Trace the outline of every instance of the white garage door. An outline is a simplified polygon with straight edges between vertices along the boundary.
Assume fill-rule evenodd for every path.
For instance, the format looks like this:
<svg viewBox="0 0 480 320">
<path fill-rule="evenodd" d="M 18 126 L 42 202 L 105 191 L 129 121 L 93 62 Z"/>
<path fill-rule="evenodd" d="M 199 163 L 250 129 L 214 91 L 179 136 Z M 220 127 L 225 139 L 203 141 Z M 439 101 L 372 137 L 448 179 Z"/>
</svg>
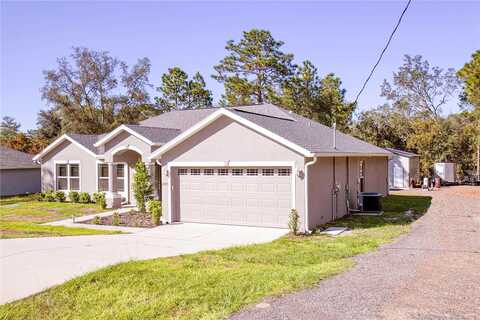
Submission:
<svg viewBox="0 0 480 320">
<path fill-rule="evenodd" d="M 288 223 L 288 216 L 292 206 L 291 181 L 291 168 L 177 168 L 180 188 L 178 198 L 181 221 L 190 222 L 212 223 L 242 225 L 286 228 Z"/>
</svg>

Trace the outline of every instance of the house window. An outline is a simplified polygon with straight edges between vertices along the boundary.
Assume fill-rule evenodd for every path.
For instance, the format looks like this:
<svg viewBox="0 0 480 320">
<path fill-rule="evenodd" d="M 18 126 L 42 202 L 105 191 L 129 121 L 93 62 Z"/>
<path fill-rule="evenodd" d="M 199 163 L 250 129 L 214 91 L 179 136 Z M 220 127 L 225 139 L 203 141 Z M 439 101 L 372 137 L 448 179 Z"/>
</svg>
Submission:
<svg viewBox="0 0 480 320">
<path fill-rule="evenodd" d="M 258 174 L 258 169 L 253 169 L 249 168 L 248 170 L 247 168 L 247 176 L 257 176 Z"/>
<path fill-rule="evenodd" d="M 291 169 L 287 168 L 282 168 L 278 169 L 278 175 L 281 176 L 290 176 L 291 172 Z"/>
<path fill-rule="evenodd" d="M 221 168 L 220 170 L 219 168 L 217 172 L 219 176 L 227 176 L 228 174 L 228 169 Z"/>
<path fill-rule="evenodd" d="M 200 169 L 198 168 L 194 168 L 196 169 L 191 169 L 191 175 L 200 175 Z"/>
<path fill-rule="evenodd" d="M 80 165 L 77 163 L 73 164 L 65 163 L 56 164 L 56 190 L 65 191 L 71 191 L 69 190 L 80 191 Z"/>
<path fill-rule="evenodd" d="M 214 169 L 208 168 L 209 169 L 204 169 L 204 175 L 210 175 L 208 176 L 214 175 Z"/>
<path fill-rule="evenodd" d="M 266 169 L 262 169 L 262 175 L 265 176 L 273 176 L 274 174 L 274 169 L 272 168 L 264 168 Z"/>
<path fill-rule="evenodd" d="M 109 191 L 108 190 L 108 178 L 109 180 L 108 165 L 106 164 L 99 164 L 98 167 L 98 191 L 103 192 Z"/>
<path fill-rule="evenodd" d="M 360 160 L 359 163 L 359 186 L 360 192 L 364 192 L 365 186 L 365 162 L 364 160 Z"/>
<path fill-rule="evenodd" d="M 242 176 L 243 174 L 243 169 L 235 168 L 233 169 L 232 170 L 232 175 L 235 176 Z"/>
<path fill-rule="evenodd" d="M 124 192 L 125 190 L 125 165 L 123 164 L 117 164 L 116 167 L 116 173 L 117 185 L 116 183 L 117 192 Z"/>
<path fill-rule="evenodd" d="M 178 170 L 178 175 L 186 175 L 188 174 L 188 170 L 185 168 L 181 168 L 179 169 Z"/>
</svg>

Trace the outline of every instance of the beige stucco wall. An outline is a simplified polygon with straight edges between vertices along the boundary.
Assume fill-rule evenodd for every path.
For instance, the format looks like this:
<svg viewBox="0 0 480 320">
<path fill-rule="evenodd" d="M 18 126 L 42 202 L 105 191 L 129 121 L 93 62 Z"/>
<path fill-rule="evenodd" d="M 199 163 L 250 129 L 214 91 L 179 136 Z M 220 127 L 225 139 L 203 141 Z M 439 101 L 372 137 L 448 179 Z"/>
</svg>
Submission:
<svg viewBox="0 0 480 320">
<path fill-rule="evenodd" d="M 104 148 L 104 154 L 106 162 L 112 162 L 112 154 L 115 150 L 115 149 L 119 147 L 123 147 L 132 146 L 139 150 L 142 154 L 142 160 L 145 162 L 149 162 L 148 158 L 151 153 L 151 146 L 146 143 L 138 138 L 125 131 L 122 131 L 117 135 L 107 142 L 105 143 Z"/>
<path fill-rule="evenodd" d="M 315 164 L 310 167 L 309 176 L 309 226 L 312 228 L 343 216 L 347 213 L 346 198 L 348 196 L 352 208 L 357 206 L 357 195 L 359 191 L 359 164 L 360 160 L 365 160 L 365 192 L 377 192 L 388 195 L 388 186 L 387 182 L 388 176 L 388 157 L 336 157 L 335 160 L 331 157 L 320 157 Z M 335 175 L 335 184 L 338 188 L 336 200 L 333 195 L 334 179 Z M 348 182 L 348 195 L 347 194 L 347 180 Z M 333 169 L 335 166 L 335 173 Z"/>
<path fill-rule="evenodd" d="M 165 153 L 161 158 L 162 170 L 163 212 L 167 213 L 169 208 L 168 197 L 168 179 L 166 166 L 172 161 L 181 162 L 225 162 L 230 161 L 253 162 L 282 161 L 294 162 L 297 169 L 303 170 L 304 164 L 304 157 L 301 155 L 258 133 L 226 117 L 222 117 L 194 135 L 182 143 Z M 295 176 L 295 205 L 301 218 L 301 223 L 303 227 L 304 213 L 304 182 L 303 177 Z M 178 198 L 173 197 L 172 213 L 173 217 L 178 217 L 175 204 Z M 172 170 L 170 173 L 174 189 L 176 182 L 176 171 Z"/>
<path fill-rule="evenodd" d="M 80 191 L 92 193 L 96 191 L 96 158 L 81 148 L 69 141 L 64 141 L 58 146 L 43 156 L 41 160 L 42 184 L 42 191 L 53 190 L 55 189 L 54 175 L 55 171 L 55 160 L 60 161 L 80 161 Z"/>
</svg>

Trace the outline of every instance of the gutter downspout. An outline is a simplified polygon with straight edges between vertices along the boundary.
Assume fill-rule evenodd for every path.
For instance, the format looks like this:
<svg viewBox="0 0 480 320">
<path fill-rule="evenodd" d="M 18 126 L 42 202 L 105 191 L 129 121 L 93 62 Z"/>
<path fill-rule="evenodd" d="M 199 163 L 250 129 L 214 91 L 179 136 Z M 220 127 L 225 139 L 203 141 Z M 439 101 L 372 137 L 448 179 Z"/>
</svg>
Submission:
<svg viewBox="0 0 480 320">
<path fill-rule="evenodd" d="M 308 180 L 309 175 L 308 172 L 308 168 L 312 165 L 314 165 L 317 161 L 318 157 L 313 157 L 313 160 L 305 164 L 305 233 L 310 233 L 310 231 L 308 227 L 308 219 L 309 203 L 308 198 L 309 200 L 308 193 L 309 195 Z"/>
</svg>

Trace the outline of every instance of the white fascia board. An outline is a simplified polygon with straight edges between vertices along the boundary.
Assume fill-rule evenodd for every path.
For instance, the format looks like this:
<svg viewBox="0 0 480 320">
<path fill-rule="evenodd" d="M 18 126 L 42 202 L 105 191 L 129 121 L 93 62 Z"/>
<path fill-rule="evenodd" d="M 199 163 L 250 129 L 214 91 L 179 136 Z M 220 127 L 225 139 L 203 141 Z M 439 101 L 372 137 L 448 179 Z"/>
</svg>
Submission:
<svg viewBox="0 0 480 320">
<path fill-rule="evenodd" d="M 171 167 L 295 167 L 295 161 L 230 161 L 208 161 L 202 162 L 197 161 L 191 162 L 174 161 L 167 164 Z"/>
<path fill-rule="evenodd" d="M 64 141 L 67 140 L 79 147 L 94 157 L 98 157 L 98 155 L 79 143 L 75 140 L 67 135 L 68 134 L 64 134 L 58 138 L 53 142 L 47 146 L 44 150 L 35 156 L 35 157 L 31 160 L 36 161 L 40 159 L 47 153 Z"/>
<path fill-rule="evenodd" d="M 308 157 L 314 156 L 311 152 L 300 146 L 246 119 L 231 112 L 224 108 L 223 107 L 195 125 L 167 143 L 155 151 L 150 157 L 151 160 L 157 158 L 167 151 L 190 137 L 217 119 L 222 116 L 226 116 L 234 120 L 259 133 L 264 135 L 281 144 L 296 151 L 301 154 Z"/>
<path fill-rule="evenodd" d="M 94 144 L 95 147 L 98 147 L 104 144 L 113 138 L 120 133 L 120 132 L 125 131 L 136 137 L 151 146 L 156 144 L 147 138 L 138 133 L 132 129 L 124 125 L 121 125 L 101 139 Z"/>
</svg>

